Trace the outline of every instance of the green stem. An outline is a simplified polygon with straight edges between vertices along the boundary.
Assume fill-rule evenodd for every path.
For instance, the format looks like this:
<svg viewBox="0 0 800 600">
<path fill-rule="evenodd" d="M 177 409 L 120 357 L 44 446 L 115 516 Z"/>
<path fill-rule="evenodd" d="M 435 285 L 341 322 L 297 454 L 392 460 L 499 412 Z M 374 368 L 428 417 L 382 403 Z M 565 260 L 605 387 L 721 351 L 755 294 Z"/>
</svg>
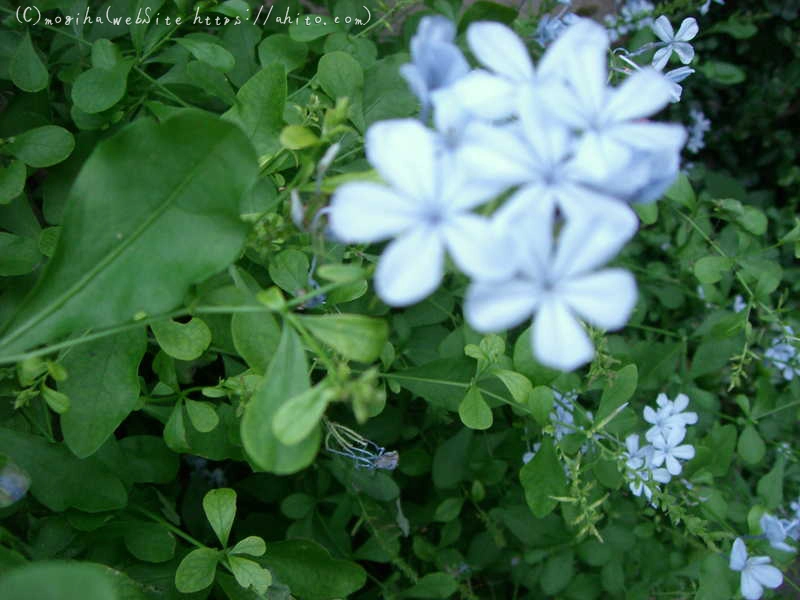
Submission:
<svg viewBox="0 0 800 600">
<path fill-rule="evenodd" d="M 199 548 L 205 548 L 206 546 L 179 528 L 175 526 L 160 516 L 144 508 L 137 506 L 131 506 L 131 509 L 143 515 L 160 524 L 179 537 Z"/>
</svg>

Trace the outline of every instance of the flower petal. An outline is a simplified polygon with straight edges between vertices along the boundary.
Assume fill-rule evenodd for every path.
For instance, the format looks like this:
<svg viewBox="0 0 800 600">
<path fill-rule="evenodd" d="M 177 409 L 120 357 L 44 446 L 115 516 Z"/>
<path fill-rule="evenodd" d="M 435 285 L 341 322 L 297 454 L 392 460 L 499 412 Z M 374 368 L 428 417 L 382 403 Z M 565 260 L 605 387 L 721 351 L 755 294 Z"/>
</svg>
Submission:
<svg viewBox="0 0 800 600">
<path fill-rule="evenodd" d="M 759 600 L 763 594 L 763 586 L 755 579 L 749 568 L 742 571 L 740 578 L 740 584 L 742 596 L 747 600 Z"/>
<path fill-rule="evenodd" d="M 467 41 L 473 53 L 479 62 L 492 71 L 513 81 L 530 81 L 534 75 L 533 66 L 527 49 L 521 39 L 508 27 L 499 22 L 474 22 L 467 28 Z"/>
<path fill-rule="evenodd" d="M 513 255 L 513 241 L 502 234 L 502 230 L 492 227 L 492 222 L 487 219 L 470 213 L 466 213 L 448 220 L 443 226 L 443 233 L 449 253 L 458 267 L 471 277 L 482 280 L 503 280 L 513 275 L 517 264 L 508 258 Z"/>
<path fill-rule="evenodd" d="M 576 54 L 578 48 L 592 48 L 595 54 L 605 55 L 609 44 L 608 34 L 606 29 L 590 19 L 581 18 L 567 28 L 559 36 L 547 50 L 539 63 L 538 68 L 539 77 L 546 79 L 564 77 L 568 63 Z"/>
<path fill-rule="evenodd" d="M 655 20 L 651 27 L 652 30 L 659 39 L 664 42 L 670 42 L 674 37 L 674 30 L 669 20 L 666 16 L 662 15 Z"/>
<path fill-rule="evenodd" d="M 662 74 L 653 69 L 644 68 L 628 77 L 623 84 L 612 93 L 605 110 L 607 117 L 617 122 L 645 118 L 659 111 L 669 103 L 671 96 L 671 86 L 669 80 Z"/>
<path fill-rule="evenodd" d="M 674 51 L 678 56 L 684 65 L 691 63 L 694 57 L 695 53 L 694 49 L 690 43 L 684 42 L 676 42 L 673 46 Z"/>
<path fill-rule="evenodd" d="M 330 227 L 337 239 L 346 242 L 372 243 L 394 236 L 413 226 L 417 221 L 417 209 L 411 200 L 396 193 L 386 186 L 369 182 L 352 182 L 339 187 L 333 195 L 330 212 Z"/>
<path fill-rule="evenodd" d="M 684 19 L 679 28 L 678 32 L 675 34 L 674 39 L 683 42 L 687 42 L 695 37 L 699 31 L 699 27 L 695 18 L 689 17 Z"/>
<path fill-rule="evenodd" d="M 481 123 L 475 123 L 471 129 L 469 142 L 463 145 L 459 155 L 466 168 L 481 180 L 494 183 L 501 189 L 535 179 L 537 174 L 536 164 L 528 147 L 520 137 L 515 127 L 495 127 Z"/>
<path fill-rule="evenodd" d="M 667 45 L 658 49 L 654 54 L 651 65 L 654 68 L 659 71 L 663 70 L 669 61 L 673 50 L 671 45 Z"/>
<path fill-rule="evenodd" d="M 386 303 L 393 306 L 405 306 L 419 302 L 435 290 L 441 281 L 444 268 L 444 244 L 438 231 L 429 227 L 417 227 L 392 242 L 385 250 L 378 263 L 375 276 L 375 285 L 378 296 Z"/>
<path fill-rule="evenodd" d="M 530 317 L 535 311 L 540 299 L 540 290 L 538 286 L 527 280 L 516 279 L 507 282 L 499 283 L 474 283 L 468 288 L 464 308 L 465 317 L 469 325 L 477 331 L 484 333 L 501 331 L 518 325 Z"/>
<path fill-rule="evenodd" d="M 493 120 L 506 118 L 514 114 L 516 109 L 518 85 L 500 76 L 495 75 L 483 70 L 474 70 L 452 84 L 453 91 L 459 98 L 465 108 L 477 116 L 486 119 Z"/>
<path fill-rule="evenodd" d="M 621 269 L 609 269 L 563 282 L 557 288 L 559 296 L 582 318 L 593 325 L 608 330 L 619 329 L 626 324 L 637 301 L 637 292 L 635 279 L 629 272 Z"/>
<path fill-rule="evenodd" d="M 694 458 L 695 454 L 695 450 L 693 446 L 688 444 L 684 444 L 673 448 L 671 453 L 675 458 L 683 460 L 690 460 Z"/>
<path fill-rule="evenodd" d="M 781 571 L 777 568 L 771 565 L 753 565 L 750 569 L 754 578 L 763 586 L 773 589 L 779 587 L 783 581 L 783 577 Z"/>
<path fill-rule="evenodd" d="M 378 122 L 369 127 L 366 136 L 366 154 L 369 161 L 378 171 L 382 177 L 394 187 L 421 203 L 427 202 L 434 198 L 436 187 L 435 139 L 433 134 L 415 119 L 397 119 Z"/>
<path fill-rule="evenodd" d="M 534 355 L 543 365 L 564 371 L 571 371 L 591 361 L 594 355 L 594 348 L 588 336 L 582 326 L 569 311 L 564 304 L 552 297 L 548 297 L 542 303 L 534 322 L 532 339 Z"/>
<path fill-rule="evenodd" d="M 747 550 L 742 538 L 736 538 L 732 546 L 729 564 L 730 569 L 736 571 L 742 571 L 745 567 L 747 559 Z"/>
</svg>

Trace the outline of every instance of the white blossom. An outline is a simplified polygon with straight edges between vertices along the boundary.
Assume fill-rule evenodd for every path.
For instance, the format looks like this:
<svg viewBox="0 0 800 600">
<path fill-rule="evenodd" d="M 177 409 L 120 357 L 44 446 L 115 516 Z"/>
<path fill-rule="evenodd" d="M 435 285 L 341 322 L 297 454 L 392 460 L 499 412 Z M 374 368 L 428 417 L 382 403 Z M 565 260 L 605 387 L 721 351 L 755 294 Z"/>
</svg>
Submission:
<svg viewBox="0 0 800 600">
<path fill-rule="evenodd" d="M 732 547 L 729 565 L 732 570 L 741 572 L 740 585 L 742 596 L 747 600 L 758 600 L 762 595 L 765 587 L 773 589 L 779 587 L 784 580 L 781 571 L 770 564 L 771 560 L 768 556 L 760 556 L 748 557 L 746 546 L 741 538 L 736 538 Z"/>
<path fill-rule="evenodd" d="M 677 395 L 674 402 L 669 400 L 665 394 L 661 393 L 657 397 L 656 401 L 658 408 L 654 410 L 651 406 L 646 406 L 643 411 L 643 418 L 653 426 L 646 432 L 645 437 L 648 441 L 652 441 L 659 437 L 669 437 L 671 430 L 678 430 L 685 431 L 686 426 L 697 422 L 699 416 L 694 412 L 685 412 L 690 399 L 683 393 Z"/>
<path fill-rule="evenodd" d="M 684 19 L 676 34 L 666 16 L 659 16 L 651 27 L 656 36 L 661 40 L 659 49 L 655 52 L 652 63 L 656 69 L 661 70 L 666 66 L 673 52 L 677 55 L 683 64 L 689 64 L 694 57 L 694 49 L 689 42 L 696 36 L 699 30 L 696 19 L 691 17 Z"/>
<path fill-rule="evenodd" d="M 760 525 L 762 530 L 773 548 L 787 552 L 796 552 L 795 548 L 785 543 L 785 539 L 789 536 L 789 530 L 793 528 L 793 523 L 789 521 L 784 521 L 766 513 L 760 518 Z"/>
<path fill-rule="evenodd" d="M 695 455 L 695 451 L 693 446 L 689 444 L 681 444 L 685 436 L 686 432 L 685 428 L 680 428 L 676 427 L 669 430 L 666 435 L 662 432 L 651 441 L 654 449 L 652 459 L 653 466 L 659 467 L 663 464 L 672 477 L 680 474 L 682 470 L 682 466 L 679 461 L 684 460 L 691 460 Z"/>
</svg>

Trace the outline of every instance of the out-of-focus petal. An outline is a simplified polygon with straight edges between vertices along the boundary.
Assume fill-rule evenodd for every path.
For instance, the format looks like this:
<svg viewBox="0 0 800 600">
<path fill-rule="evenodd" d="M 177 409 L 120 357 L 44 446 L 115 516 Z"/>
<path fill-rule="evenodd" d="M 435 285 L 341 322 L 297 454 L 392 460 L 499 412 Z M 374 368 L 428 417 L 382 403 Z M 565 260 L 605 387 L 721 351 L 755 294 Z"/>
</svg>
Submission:
<svg viewBox="0 0 800 600">
<path fill-rule="evenodd" d="M 560 284 L 557 289 L 559 296 L 582 318 L 593 325 L 608 330 L 614 330 L 623 327 L 627 322 L 636 303 L 637 292 L 635 279 L 629 272 L 621 269 L 609 269 L 571 279 Z"/>
<path fill-rule="evenodd" d="M 669 103 L 671 95 L 671 87 L 669 81 L 660 73 L 652 69 L 645 68 L 629 76 L 622 85 L 613 92 L 606 107 L 605 113 L 609 119 L 617 122 L 645 118 L 659 111 Z"/>
<path fill-rule="evenodd" d="M 458 267 L 472 278 L 483 280 L 503 280 L 513 275 L 517 265 L 513 259 L 513 242 L 507 237 L 500 235 L 500 231 L 492 227 L 491 221 L 473 214 L 467 213 L 457 217 L 451 218 L 443 225 L 443 233 L 449 253 Z"/>
<path fill-rule="evenodd" d="M 507 26 L 496 22 L 477 22 L 471 24 L 467 30 L 467 41 L 474 55 L 481 64 L 496 73 L 514 81 L 530 81 L 534 75 L 533 65 L 527 49 L 521 39 Z"/>
<path fill-rule="evenodd" d="M 773 589 L 779 587 L 783 581 L 783 577 L 781 571 L 777 568 L 771 565 L 752 565 L 751 570 L 754 578 L 763 586 Z"/>
<path fill-rule="evenodd" d="M 571 371 L 591 361 L 594 355 L 594 348 L 587 334 L 582 326 L 563 304 L 553 297 L 546 297 L 542 302 L 534 322 L 532 339 L 534 355 L 543 365 L 564 371 Z"/>
<path fill-rule="evenodd" d="M 468 324 L 477 331 L 485 333 L 500 331 L 516 326 L 530 318 L 536 309 L 540 298 L 540 288 L 531 281 L 516 279 L 501 283 L 473 283 L 468 289 L 464 306 L 464 313 Z"/>
<path fill-rule="evenodd" d="M 480 122 L 472 126 L 469 143 L 465 143 L 460 152 L 460 157 L 467 169 L 474 173 L 476 178 L 497 183 L 501 187 L 509 187 L 532 179 L 536 174 L 536 166 L 532 159 L 529 149 L 512 128 L 494 127 Z"/>
<path fill-rule="evenodd" d="M 375 277 L 376 292 L 383 301 L 392 306 L 406 306 L 421 301 L 437 288 L 442 279 L 444 267 L 444 244 L 438 231 L 429 227 L 417 227 L 389 244 L 378 262 Z"/>
<path fill-rule="evenodd" d="M 377 122 L 367 130 L 365 148 L 367 157 L 369 161 L 386 181 L 422 204 L 428 202 L 435 197 L 436 185 L 435 139 L 433 133 L 416 120 L 410 119 L 399 119 Z"/>
<path fill-rule="evenodd" d="M 519 84 L 515 84 L 507 79 L 483 70 L 474 70 L 452 84 L 452 90 L 459 98 L 465 108 L 477 116 L 484 119 L 493 120 L 506 118 L 514 114 L 516 107 Z"/>
<path fill-rule="evenodd" d="M 397 235 L 416 224 L 419 218 L 416 205 L 409 199 L 398 194 L 386 186 L 369 182 L 353 182 L 344 185 L 337 189 L 333 196 L 329 217 L 331 228 L 336 238 L 344 242 L 372 243 Z"/>
<path fill-rule="evenodd" d="M 741 593 L 746 600 L 759 600 L 763 594 L 763 586 L 759 583 L 750 569 L 746 569 L 741 573 L 740 580 Z"/>
<path fill-rule="evenodd" d="M 741 538 L 736 538 L 732 546 L 729 564 L 730 569 L 736 571 L 742 571 L 745 567 L 747 559 L 747 552 L 745 544 Z"/>
</svg>

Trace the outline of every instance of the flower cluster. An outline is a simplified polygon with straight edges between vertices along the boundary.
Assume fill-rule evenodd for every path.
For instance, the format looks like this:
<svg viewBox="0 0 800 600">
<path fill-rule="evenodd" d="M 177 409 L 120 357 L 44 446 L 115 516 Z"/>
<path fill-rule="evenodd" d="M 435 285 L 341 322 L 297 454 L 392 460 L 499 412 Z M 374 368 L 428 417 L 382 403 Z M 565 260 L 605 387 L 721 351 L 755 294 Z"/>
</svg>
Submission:
<svg viewBox="0 0 800 600">
<path fill-rule="evenodd" d="M 711 122 L 700 109 L 691 109 L 689 115 L 691 120 L 688 129 L 689 137 L 686 146 L 687 150 L 693 153 L 698 153 L 701 149 L 705 147 L 705 134 L 711 129 Z"/>
<path fill-rule="evenodd" d="M 772 341 L 770 347 L 765 351 L 764 356 L 768 363 L 781 374 L 786 381 L 790 381 L 796 376 L 800 376 L 800 355 L 798 354 L 796 346 L 791 343 L 789 336 L 794 337 L 794 331 L 792 327 L 786 326 L 783 331 L 783 334 L 775 337 Z"/>
<path fill-rule="evenodd" d="M 653 22 L 653 14 L 655 7 L 653 3 L 646 0 L 625 0 L 618 13 L 605 16 L 605 21 L 613 41 L 622 37 L 650 26 Z"/>
<path fill-rule="evenodd" d="M 640 447 L 640 434 L 632 434 L 626 439 L 625 470 L 631 492 L 638 497 L 644 494 L 648 501 L 652 501 L 653 492 L 658 488 L 658 484 L 665 484 L 682 472 L 681 461 L 691 460 L 695 454 L 694 446 L 683 443 L 687 426 L 696 423 L 698 418 L 695 412 L 685 412 L 690 399 L 684 394 L 680 394 L 672 401 L 663 393 L 657 397 L 657 408 L 645 407 L 643 415 L 645 420 L 652 425 L 645 434 L 645 438 L 650 444 Z"/>
<path fill-rule="evenodd" d="M 567 28 L 549 47 L 538 65 L 534 65 L 522 40 L 507 26 L 492 22 L 472 23 L 466 33 L 467 43 L 481 67 L 468 71 L 464 57 L 454 42 L 455 28 L 445 17 L 424 17 L 411 43 L 412 62 L 401 69 L 422 107 L 420 120 L 403 119 L 378 122 L 366 131 L 366 156 L 385 183 L 351 182 L 336 189 L 329 212 L 331 232 L 343 242 L 370 243 L 391 240 L 380 258 L 375 275 L 375 291 L 388 305 L 405 306 L 421 301 L 437 288 L 445 275 L 446 256 L 473 281 L 467 291 L 464 312 L 468 324 L 481 333 L 497 332 L 533 319 L 532 343 L 535 356 L 544 366 L 572 370 L 592 360 L 594 348 L 581 320 L 606 331 L 624 327 L 637 300 L 634 276 L 620 268 L 604 268 L 635 233 L 639 221 L 629 204 L 656 201 L 678 174 L 680 151 L 687 137 L 682 126 L 647 120 L 673 99 L 673 84 L 651 67 L 638 68 L 617 88 L 608 85 L 609 38 L 603 26 L 581 18 Z M 434 111 L 429 128 L 428 109 Z"/>
</svg>

